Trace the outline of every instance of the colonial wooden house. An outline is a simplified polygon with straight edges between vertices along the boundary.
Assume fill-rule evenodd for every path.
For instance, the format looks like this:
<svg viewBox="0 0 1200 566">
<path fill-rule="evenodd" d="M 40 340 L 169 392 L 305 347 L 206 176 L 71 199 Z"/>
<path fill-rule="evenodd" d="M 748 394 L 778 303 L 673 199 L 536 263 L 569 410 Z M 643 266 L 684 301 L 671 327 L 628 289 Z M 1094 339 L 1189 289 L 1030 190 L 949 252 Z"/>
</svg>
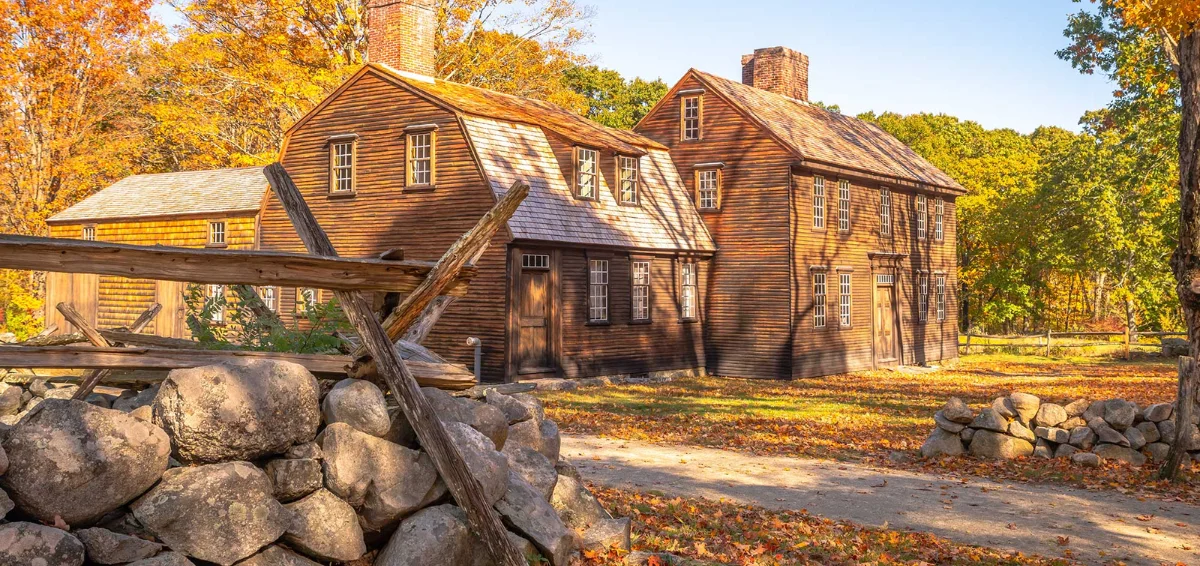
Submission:
<svg viewBox="0 0 1200 566">
<path fill-rule="evenodd" d="M 955 356 L 954 199 L 963 188 L 877 127 L 807 104 L 807 58 L 779 47 L 746 57 L 744 85 L 691 70 L 632 132 L 609 129 L 548 103 L 432 79 L 435 14 L 424 2 L 398 2 L 373 9 L 369 41 L 371 61 L 288 131 L 280 158 L 341 256 L 370 257 L 398 249 L 406 259 L 434 260 L 517 180 L 531 185 L 529 196 L 479 260 L 471 294 L 452 305 L 425 343 L 451 360 L 469 363 L 474 352 L 465 339 L 477 336 L 483 343 L 483 377 L 489 380 L 703 372 L 742 377 L 789 378 Z M 261 250 L 304 251 L 290 221 L 258 176 L 252 183 L 260 200 L 220 210 L 204 209 L 228 198 L 169 189 L 170 176 L 142 188 L 149 200 L 172 200 L 172 214 L 139 215 L 191 236 L 161 234 L 153 243 L 200 245 L 210 242 L 214 215 L 245 219 L 248 238 Z M 54 236 L 87 236 L 86 223 L 130 225 L 92 233 L 100 239 L 129 242 L 138 228 L 122 218 L 83 212 L 91 200 L 126 191 L 117 184 L 54 218 Z M 287 321 L 301 303 L 328 298 L 316 289 L 260 289 Z M 99 323 L 120 324 L 160 294 L 143 289 Z M 115 298 L 101 280 L 99 313 Z M 213 178 L 205 187 L 227 192 L 229 182 Z"/>
<path fill-rule="evenodd" d="M 254 249 L 259 209 L 268 186 L 261 167 L 242 168 L 129 176 L 48 219 L 49 236 L 141 245 Z M 61 301 L 71 302 L 89 322 L 102 328 L 128 326 L 152 303 L 163 304 L 163 310 L 146 331 L 168 337 L 190 337 L 184 322 L 184 296 L 186 284 L 168 281 L 156 281 L 84 274 L 48 273 L 47 279 L 46 322 L 65 332 L 73 330 L 54 307 Z M 225 292 L 221 286 L 210 286 L 206 293 Z"/>
</svg>

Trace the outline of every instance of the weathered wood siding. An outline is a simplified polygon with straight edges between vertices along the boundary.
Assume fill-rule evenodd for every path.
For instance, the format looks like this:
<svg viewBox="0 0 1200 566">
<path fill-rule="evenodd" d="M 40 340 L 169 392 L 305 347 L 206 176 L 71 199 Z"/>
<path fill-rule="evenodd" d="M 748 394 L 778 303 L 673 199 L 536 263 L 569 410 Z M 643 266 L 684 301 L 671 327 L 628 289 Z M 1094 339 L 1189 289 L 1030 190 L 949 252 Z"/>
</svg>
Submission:
<svg viewBox="0 0 1200 566">
<path fill-rule="evenodd" d="M 349 86 L 289 137 L 282 161 L 341 256 L 362 258 L 373 257 L 392 248 L 402 248 L 406 259 L 435 260 L 496 203 L 477 165 L 455 114 L 371 72 Z M 504 379 L 506 256 L 507 235 L 499 232 L 478 264 L 478 274 L 472 281 L 469 295 L 457 301 L 446 313 L 424 343 L 450 360 L 472 366 L 474 351 L 465 340 L 474 335 L 483 341 L 484 380 Z M 405 190 L 405 126 L 437 124 L 436 149 L 436 189 Z M 329 137 L 357 134 L 357 194 L 351 198 L 329 195 Z M 287 216 L 272 195 L 263 208 L 260 241 L 261 249 L 300 252 L 305 251 Z M 283 289 L 280 313 L 289 320 L 295 311 L 295 289 Z"/>
<path fill-rule="evenodd" d="M 681 315 L 679 285 L 679 259 L 670 255 L 653 256 L 615 251 L 563 249 L 558 254 L 560 258 L 559 273 L 562 320 L 562 364 L 564 377 L 588 377 L 703 368 L 705 359 L 703 332 L 705 304 L 709 261 L 697 261 L 699 301 L 701 320 L 684 322 Z M 605 323 L 588 323 L 589 259 L 605 259 L 609 261 L 609 321 Z M 650 299 L 652 316 L 649 322 L 632 322 L 631 261 L 651 261 Z"/>
<path fill-rule="evenodd" d="M 956 227 L 953 197 L 944 194 L 944 239 L 933 240 L 933 206 L 935 195 L 927 192 L 929 220 L 926 239 L 917 239 L 915 196 L 913 189 L 859 178 L 850 179 L 850 231 L 840 232 L 838 222 L 838 184 L 841 176 L 797 168 L 793 176 L 792 232 L 795 245 L 793 278 L 795 321 L 793 377 L 810 377 L 872 368 L 874 361 L 873 339 L 875 274 L 888 272 L 871 260 L 871 253 L 901 254 L 896 286 L 903 360 L 907 365 L 957 356 L 957 289 L 955 247 Z M 815 328 L 813 304 L 813 272 L 822 269 L 827 275 L 825 328 Z M 850 327 L 843 327 L 839 318 L 839 274 L 845 272 L 851 273 L 852 318 Z M 918 321 L 917 273 L 920 269 L 930 273 L 929 312 L 925 323 Z M 815 174 L 825 178 L 825 228 L 814 228 L 813 196 Z M 880 186 L 891 189 L 892 213 L 892 237 L 880 235 Z M 937 321 L 935 274 L 946 274 L 946 319 Z"/>
<path fill-rule="evenodd" d="M 791 375 L 791 354 L 789 232 L 789 192 L 791 155 L 717 95 L 709 92 L 703 95 L 702 140 L 680 141 L 680 97 L 671 95 L 636 130 L 671 148 L 671 156 L 694 197 L 695 187 L 694 165 L 723 161 L 720 211 L 700 211 L 718 247 L 707 282 L 706 349 L 708 372 L 719 375 L 758 378 L 777 378 Z M 677 88 L 684 90 L 702 88 L 701 84 L 690 77 Z"/>
<path fill-rule="evenodd" d="M 226 241 L 228 249 L 252 249 L 254 245 L 256 217 L 252 215 L 216 215 L 203 217 L 169 218 L 76 224 L 58 224 L 50 227 L 50 237 L 80 239 L 83 226 L 94 226 L 96 241 L 140 245 L 161 245 L 190 248 L 203 248 L 208 242 L 209 220 L 222 220 L 226 221 Z M 157 300 L 157 286 L 162 285 L 181 290 L 184 285 L 168 282 L 107 276 L 98 276 L 97 297 L 76 297 L 71 300 L 84 304 L 95 300 L 96 308 L 96 324 L 103 329 L 129 325 L 146 309 Z M 182 324 L 183 313 L 177 310 L 172 313 L 165 310 L 145 329 L 147 333 L 169 335 L 164 326 Z M 52 304 L 46 304 L 47 323 L 57 324 L 62 331 L 67 326 Z M 62 278 L 49 277 L 47 285 L 52 286 Z M 53 297 L 60 295 L 55 289 L 48 288 L 47 295 Z"/>
</svg>

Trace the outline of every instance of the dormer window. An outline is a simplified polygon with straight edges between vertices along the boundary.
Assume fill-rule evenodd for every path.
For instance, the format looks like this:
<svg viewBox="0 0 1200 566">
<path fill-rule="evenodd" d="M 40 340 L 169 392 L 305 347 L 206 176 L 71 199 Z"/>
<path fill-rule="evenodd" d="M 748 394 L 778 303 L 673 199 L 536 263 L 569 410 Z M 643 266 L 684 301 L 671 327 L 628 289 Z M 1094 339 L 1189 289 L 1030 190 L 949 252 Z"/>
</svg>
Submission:
<svg viewBox="0 0 1200 566">
<path fill-rule="evenodd" d="M 356 147 L 357 135 L 332 137 L 329 144 L 330 152 L 329 194 L 346 195 L 351 195 L 355 192 L 356 164 Z"/>
<path fill-rule="evenodd" d="M 226 225 L 225 221 L 222 220 L 218 221 L 209 221 L 208 240 L 207 247 L 225 247 L 227 243 L 226 238 Z"/>
<path fill-rule="evenodd" d="M 598 186 L 597 163 L 598 155 L 596 150 L 578 147 L 575 150 L 576 176 L 576 196 L 581 199 L 593 200 L 597 198 L 598 192 Z"/>
<path fill-rule="evenodd" d="M 417 188 L 433 188 L 436 182 L 436 152 L 437 124 L 426 124 L 406 127 L 406 187 L 410 189 Z"/>
<path fill-rule="evenodd" d="M 637 204 L 639 195 L 639 158 L 626 156 L 618 156 L 617 161 L 619 186 L 618 196 L 621 204 Z"/>
<path fill-rule="evenodd" d="M 685 141 L 696 140 L 700 140 L 701 135 L 702 100 L 700 94 L 694 94 L 681 97 L 681 139 Z"/>
</svg>

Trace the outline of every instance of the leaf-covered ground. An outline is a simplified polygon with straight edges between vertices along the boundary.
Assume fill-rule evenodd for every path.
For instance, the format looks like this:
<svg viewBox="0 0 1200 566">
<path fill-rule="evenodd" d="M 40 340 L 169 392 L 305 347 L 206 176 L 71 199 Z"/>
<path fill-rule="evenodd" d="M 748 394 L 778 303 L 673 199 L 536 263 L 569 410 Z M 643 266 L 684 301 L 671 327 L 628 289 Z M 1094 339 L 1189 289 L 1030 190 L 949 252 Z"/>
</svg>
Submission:
<svg viewBox="0 0 1200 566">
<path fill-rule="evenodd" d="M 635 550 L 665 552 L 697 560 L 726 564 L 751 565 L 802 564 L 842 565 L 873 564 L 981 564 L 989 565 L 1068 564 L 1068 560 L 1051 560 L 954 543 L 933 535 L 905 531 L 866 528 L 850 523 L 816 517 L 805 512 L 771 511 L 757 507 L 699 498 L 674 498 L 657 493 L 622 490 L 592 486 L 592 490 L 613 515 L 630 517 L 633 522 L 633 546 Z M 589 564 L 620 564 L 621 553 L 611 551 L 607 553 L 590 552 L 585 556 Z"/>
<path fill-rule="evenodd" d="M 1063 403 L 1082 398 L 1092 400 L 1119 397 L 1144 405 L 1172 400 L 1176 389 L 1174 365 L 1162 358 L 1146 357 L 1130 362 L 1100 358 L 1048 359 L 1034 356 L 976 355 L 962 358 L 954 367 L 930 373 L 910 374 L 883 370 L 792 381 L 767 381 L 721 378 L 689 378 L 664 384 L 599 387 L 543 394 L 548 413 L 566 431 L 654 442 L 715 447 L 764 454 L 865 461 L 884 466 L 981 476 L 999 480 L 1062 482 L 1095 489 L 1115 489 L 1200 503 L 1200 491 L 1193 487 L 1194 475 L 1177 484 L 1155 481 L 1153 466 L 1137 469 L 1115 463 L 1099 469 L 1083 469 L 1059 460 L 1030 462 L 986 462 L 967 457 L 922 462 L 915 453 L 934 426 L 931 416 L 952 396 L 958 396 L 977 409 L 1014 390 L 1035 394 L 1047 401 Z"/>
</svg>

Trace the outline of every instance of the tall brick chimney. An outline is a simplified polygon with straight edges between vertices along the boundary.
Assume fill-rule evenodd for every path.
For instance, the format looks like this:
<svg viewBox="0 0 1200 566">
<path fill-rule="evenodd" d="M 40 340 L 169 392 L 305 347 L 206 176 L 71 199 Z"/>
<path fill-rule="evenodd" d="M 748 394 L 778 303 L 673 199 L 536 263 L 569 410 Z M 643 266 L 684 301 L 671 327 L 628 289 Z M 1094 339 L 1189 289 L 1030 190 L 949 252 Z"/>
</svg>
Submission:
<svg viewBox="0 0 1200 566">
<path fill-rule="evenodd" d="M 807 102 L 808 98 L 808 81 L 809 61 L 808 56 L 788 48 L 780 46 L 767 48 L 756 49 L 754 53 L 742 56 L 742 80 L 744 84 Z"/>
<path fill-rule="evenodd" d="M 372 0 L 369 5 L 368 18 L 368 61 L 384 63 L 398 70 L 431 77 L 436 74 L 434 45 L 437 23 L 436 0 Z"/>
</svg>

